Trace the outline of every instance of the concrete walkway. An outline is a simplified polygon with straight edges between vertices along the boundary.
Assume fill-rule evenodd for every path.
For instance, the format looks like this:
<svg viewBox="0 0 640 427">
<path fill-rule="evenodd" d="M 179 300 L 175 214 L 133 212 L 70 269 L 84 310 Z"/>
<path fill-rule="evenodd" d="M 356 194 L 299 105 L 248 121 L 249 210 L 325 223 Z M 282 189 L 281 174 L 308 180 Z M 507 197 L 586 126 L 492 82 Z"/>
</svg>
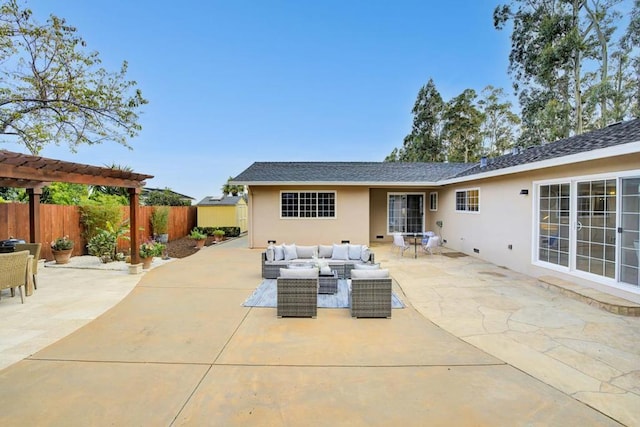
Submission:
<svg viewBox="0 0 640 427">
<path fill-rule="evenodd" d="M 393 311 L 393 319 L 352 319 L 347 309 L 320 309 L 316 319 L 278 319 L 272 308 L 246 308 L 241 305 L 260 282 L 259 251 L 246 249 L 244 238 L 203 250 L 193 256 L 166 264 L 144 274 L 136 287 L 117 305 L 70 335 L 0 371 L 0 425 L 399 425 L 640 425 L 640 319 L 610 314 L 538 286 L 534 280 L 469 257 L 452 259 L 439 255 L 400 259 L 388 253 L 388 247 L 375 247 L 376 259 L 391 269 L 407 308 Z M 72 282 L 66 269 L 43 270 L 37 293 L 27 299 L 22 317 L 11 317 L 11 327 L 29 324 L 29 310 L 49 288 L 64 296 L 64 287 Z M 86 287 L 102 272 L 86 271 L 78 277 Z M 4 316 L 5 297 L 0 302 L 0 316 Z"/>
</svg>

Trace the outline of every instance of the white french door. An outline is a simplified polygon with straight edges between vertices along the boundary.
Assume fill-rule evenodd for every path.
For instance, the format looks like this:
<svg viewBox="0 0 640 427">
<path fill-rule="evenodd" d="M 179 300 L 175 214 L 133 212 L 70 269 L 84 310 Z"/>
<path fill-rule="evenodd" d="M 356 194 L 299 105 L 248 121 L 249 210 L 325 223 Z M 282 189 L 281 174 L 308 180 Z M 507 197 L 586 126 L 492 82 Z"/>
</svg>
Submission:
<svg viewBox="0 0 640 427">
<path fill-rule="evenodd" d="M 595 280 L 610 284 L 621 283 L 640 292 L 640 176 L 626 177 L 618 177 L 614 176 L 594 179 L 578 179 L 562 182 L 542 183 L 537 186 L 536 262 L 548 264 L 553 268 L 591 277 Z"/>
</svg>

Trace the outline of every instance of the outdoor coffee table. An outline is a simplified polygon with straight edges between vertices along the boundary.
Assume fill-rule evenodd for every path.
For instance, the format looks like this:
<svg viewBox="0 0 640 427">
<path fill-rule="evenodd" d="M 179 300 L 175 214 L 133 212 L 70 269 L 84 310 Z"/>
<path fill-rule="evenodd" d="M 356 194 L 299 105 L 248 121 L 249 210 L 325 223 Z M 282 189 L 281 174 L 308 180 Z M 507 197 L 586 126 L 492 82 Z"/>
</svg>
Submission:
<svg viewBox="0 0 640 427">
<path fill-rule="evenodd" d="M 318 293 L 323 294 L 333 294 L 337 293 L 338 275 L 337 271 L 332 270 L 331 274 L 319 274 L 319 288 Z"/>
</svg>

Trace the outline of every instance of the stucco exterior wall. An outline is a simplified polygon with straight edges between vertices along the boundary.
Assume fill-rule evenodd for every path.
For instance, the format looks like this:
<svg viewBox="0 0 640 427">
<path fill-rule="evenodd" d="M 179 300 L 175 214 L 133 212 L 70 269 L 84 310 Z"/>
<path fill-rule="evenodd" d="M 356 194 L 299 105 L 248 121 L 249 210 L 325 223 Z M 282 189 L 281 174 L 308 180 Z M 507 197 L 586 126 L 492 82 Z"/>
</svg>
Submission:
<svg viewBox="0 0 640 427">
<path fill-rule="evenodd" d="M 339 243 L 343 240 L 349 240 L 353 243 L 369 244 L 369 189 L 365 187 L 285 186 L 251 186 L 249 190 L 249 244 L 251 248 L 262 248 L 267 246 L 269 240 L 274 240 L 278 243 L 293 243 L 304 245 Z M 280 205 L 280 191 L 336 191 L 336 218 L 281 218 Z"/>
<path fill-rule="evenodd" d="M 393 237 L 387 234 L 387 219 L 388 213 L 387 198 L 389 193 L 410 193 L 415 194 L 419 193 L 424 194 L 425 231 L 431 230 L 431 225 L 433 214 L 438 212 L 429 212 L 429 197 L 430 193 L 438 190 L 433 188 L 415 187 L 403 187 L 401 188 L 373 188 L 370 190 L 371 202 L 370 222 L 369 237 L 370 241 L 392 243 Z"/>
<path fill-rule="evenodd" d="M 429 216 L 430 228 L 440 232 L 446 247 L 485 259 L 491 262 L 535 277 L 547 274 L 574 279 L 570 276 L 533 265 L 532 260 L 532 249 L 533 223 L 535 204 L 533 185 L 535 181 L 593 175 L 640 169 L 640 154 L 622 156 L 617 158 L 578 163 L 570 166 L 555 167 L 533 172 L 515 174 L 505 177 L 471 181 L 466 183 L 449 185 L 439 189 L 439 208 L 435 215 Z M 455 192 L 459 190 L 480 188 L 480 213 L 455 212 Z M 440 231 L 435 224 L 438 219 L 444 222 Z M 520 189 L 528 189 L 529 195 L 520 195 Z M 474 253 L 475 248 L 480 253 Z M 507 248 L 512 244 L 512 249 Z"/>
</svg>

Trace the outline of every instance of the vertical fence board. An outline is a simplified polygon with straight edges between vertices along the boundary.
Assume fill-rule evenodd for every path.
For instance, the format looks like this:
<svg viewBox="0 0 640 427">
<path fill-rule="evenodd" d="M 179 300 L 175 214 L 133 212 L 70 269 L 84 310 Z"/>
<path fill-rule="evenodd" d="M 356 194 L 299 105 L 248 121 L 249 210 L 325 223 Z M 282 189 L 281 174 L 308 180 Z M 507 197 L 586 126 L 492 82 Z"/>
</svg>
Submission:
<svg viewBox="0 0 640 427">
<path fill-rule="evenodd" d="M 74 243 L 73 256 L 87 254 L 86 242 L 82 235 L 83 231 L 80 221 L 80 210 L 78 206 L 40 204 L 40 230 L 42 241 L 41 257 L 49 260 L 53 259 L 50 247 L 50 243 L 58 237 L 68 236 Z M 29 213 L 28 204 L 22 203 L 0 203 L 0 240 L 12 237 L 29 240 Z M 186 236 L 197 223 L 197 210 L 195 206 L 170 207 L 169 226 L 169 240 L 175 240 Z M 152 238 L 151 231 L 150 217 L 154 207 L 150 206 L 139 206 L 139 222 L 143 229 L 139 230 L 140 242 Z M 130 241 L 126 239 L 118 239 L 118 250 L 128 254 L 130 249 Z M 129 219 L 129 206 L 122 206 L 122 221 Z"/>
</svg>

